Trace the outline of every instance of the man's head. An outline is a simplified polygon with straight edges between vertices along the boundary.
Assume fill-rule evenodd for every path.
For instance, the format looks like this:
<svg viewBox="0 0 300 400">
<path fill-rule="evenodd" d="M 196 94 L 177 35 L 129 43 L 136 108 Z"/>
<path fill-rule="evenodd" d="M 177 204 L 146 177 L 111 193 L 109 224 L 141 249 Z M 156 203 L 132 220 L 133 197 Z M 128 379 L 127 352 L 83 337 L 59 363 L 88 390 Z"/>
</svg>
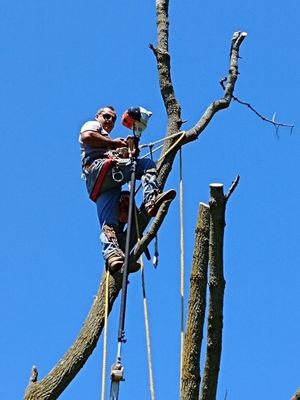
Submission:
<svg viewBox="0 0 300 400">
<path fill-rule="evenodd" d="M 99 109 L 96 114 L 96 120 L 101 123 L 105 131 L 109 133 L 111 132 L 114 126 L 117 116 L 115 110 L 112 106 L 108 105 L 110 106 L 105 106 Z"/>
</svg>

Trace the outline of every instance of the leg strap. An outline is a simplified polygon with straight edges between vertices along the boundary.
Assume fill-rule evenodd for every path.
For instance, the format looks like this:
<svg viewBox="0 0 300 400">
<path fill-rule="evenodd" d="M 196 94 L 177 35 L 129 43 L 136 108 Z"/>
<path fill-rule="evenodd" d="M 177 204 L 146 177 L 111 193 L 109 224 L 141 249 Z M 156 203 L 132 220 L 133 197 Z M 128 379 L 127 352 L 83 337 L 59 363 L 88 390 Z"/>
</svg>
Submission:
<svg viewBox="0 0 300 400">
<path fill-rule="evenodd" d="M 96 202 L 97 198 L 99 195 L 100 190 L 106 174 L 110 166 L 112 161 L 111 159 L 107 159 L 104 163 L 97 178 L 92 191 L 90 195 L 90 199 Z"/>
</svg>

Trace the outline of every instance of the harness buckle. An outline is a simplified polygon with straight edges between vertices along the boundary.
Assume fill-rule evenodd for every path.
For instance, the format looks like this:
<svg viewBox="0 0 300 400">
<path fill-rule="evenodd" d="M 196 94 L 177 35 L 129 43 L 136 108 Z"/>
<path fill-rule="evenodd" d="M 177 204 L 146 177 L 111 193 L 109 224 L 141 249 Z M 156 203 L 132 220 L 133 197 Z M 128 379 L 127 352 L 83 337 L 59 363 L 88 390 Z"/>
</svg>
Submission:
<svg viewBox="0 0 300 400">
<path fill-rule="evenodd" d="M 124 178 L 124 174 L 123 173 L 117 165 L 112 168 L 112 177 L 115 182 L 120 183 L 122 182 Z"/>
</svg>

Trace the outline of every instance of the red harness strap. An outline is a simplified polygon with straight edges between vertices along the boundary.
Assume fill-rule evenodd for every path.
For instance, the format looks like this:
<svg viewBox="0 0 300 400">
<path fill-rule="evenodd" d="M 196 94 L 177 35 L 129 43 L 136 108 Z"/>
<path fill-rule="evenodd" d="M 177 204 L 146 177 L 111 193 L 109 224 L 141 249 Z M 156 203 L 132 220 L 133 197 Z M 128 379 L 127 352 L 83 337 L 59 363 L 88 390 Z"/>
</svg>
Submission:
<svg viewBox="0 0 300 400">
<path fill-rule="evenodd" d="M 92 191 L 89 198 L 95 202 L 96 201 L 99 194 L 100 189 L 102 185 L 103 181 L 108 170 L 112 161 L 112 159 L 106 159 L 97 178 Z"/>
</svg>

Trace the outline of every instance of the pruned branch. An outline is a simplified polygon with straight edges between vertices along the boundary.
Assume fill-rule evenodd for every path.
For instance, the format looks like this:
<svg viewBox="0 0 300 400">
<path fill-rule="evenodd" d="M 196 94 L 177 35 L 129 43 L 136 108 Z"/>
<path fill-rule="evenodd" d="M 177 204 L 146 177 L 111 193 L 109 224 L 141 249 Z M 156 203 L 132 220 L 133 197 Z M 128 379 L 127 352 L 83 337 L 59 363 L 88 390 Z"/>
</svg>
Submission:
<svg viewBox="0 0 300 400">
<path fill-rule="evenodd" d="M 186 331 L 184 343 L 181 391 L 180 400 L 199 400 L 200 371 L 200 358 L 206 306 L 207 273 L 208 269 L 209 247 L 210 214 L 208 204 L 200 203 L 198 218 L 196 226 L 194 250 L 190 280 L 190 290 Z"/>
</svg>

